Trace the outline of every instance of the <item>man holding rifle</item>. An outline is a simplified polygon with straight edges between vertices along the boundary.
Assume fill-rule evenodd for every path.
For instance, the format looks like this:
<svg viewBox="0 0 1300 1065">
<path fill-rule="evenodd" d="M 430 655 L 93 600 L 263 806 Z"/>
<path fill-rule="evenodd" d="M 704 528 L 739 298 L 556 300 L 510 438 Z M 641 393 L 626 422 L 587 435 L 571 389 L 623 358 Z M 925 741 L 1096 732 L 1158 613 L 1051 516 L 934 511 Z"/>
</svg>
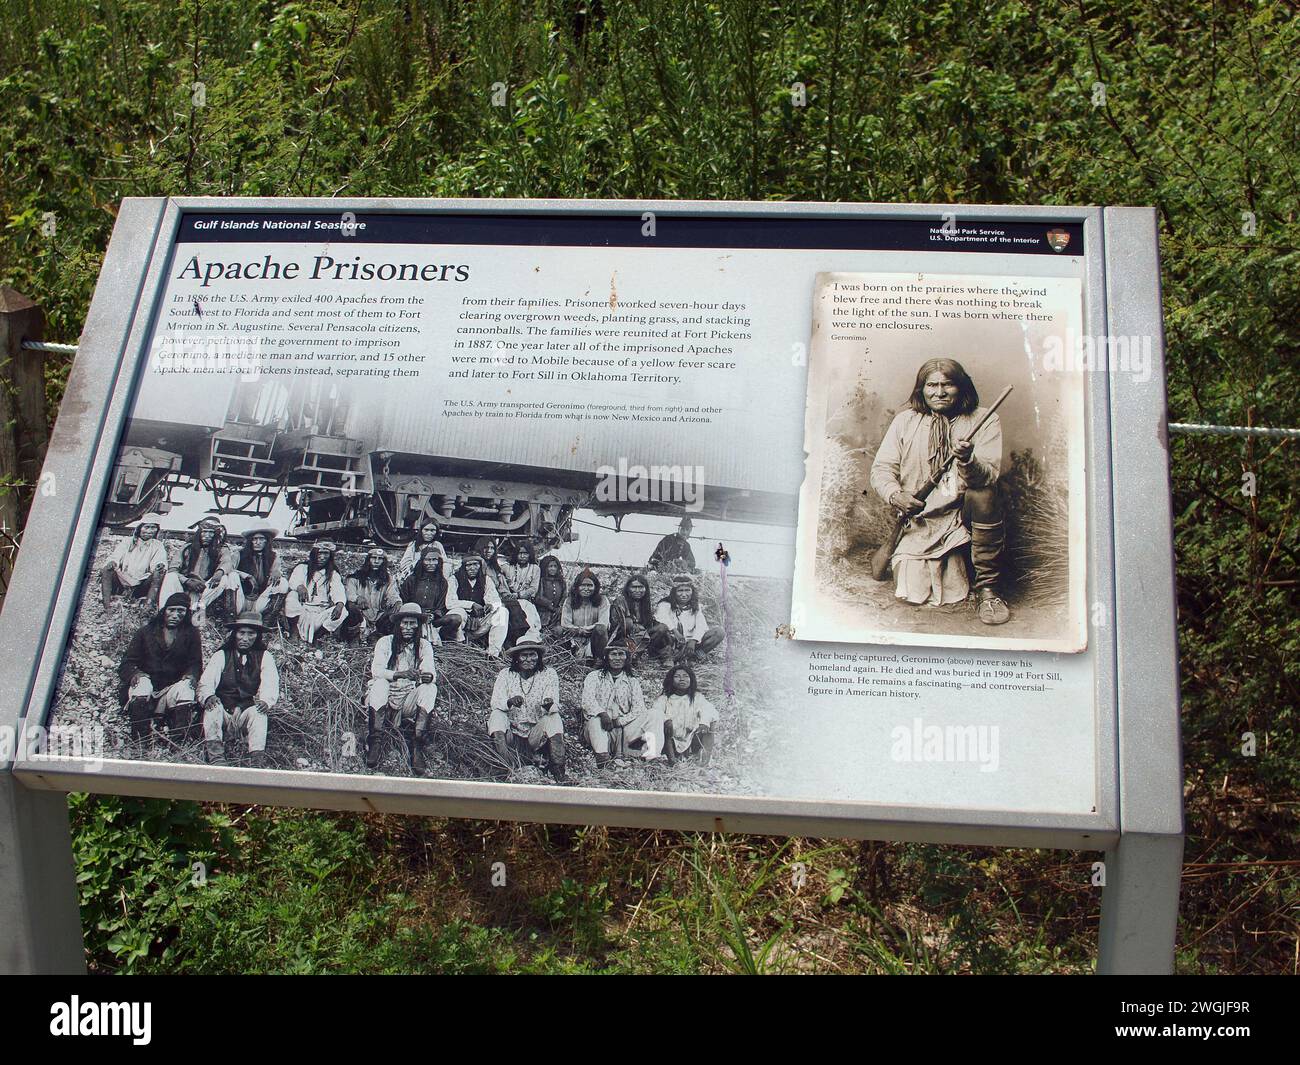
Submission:
<svg viewBox="0 0 1300 1065">
<path fill-rule="evenodd" d="M 900 515 L 893 542 L 884 544 L 873 560 L 873 576 L 882 581 L 892 566 L 896 597 L 913 604 L 941 605 L 965 601 L 970 591 L 962 547 L 969 542 L 979 620 L 988 625 L 1004 624 L 1011 615 L 997 591 L 1005 539 L 996 487 L 1002 456 L 1002 430 L 995 410 L 1010 391 L 1009 387 L 989 409 L 979 408 L 976 387 L 962 366 L 953 359 L 935 358 L 921 365 L 907 406 L 894 417 L 871 466 L 870 487 Z"/>
</svg>

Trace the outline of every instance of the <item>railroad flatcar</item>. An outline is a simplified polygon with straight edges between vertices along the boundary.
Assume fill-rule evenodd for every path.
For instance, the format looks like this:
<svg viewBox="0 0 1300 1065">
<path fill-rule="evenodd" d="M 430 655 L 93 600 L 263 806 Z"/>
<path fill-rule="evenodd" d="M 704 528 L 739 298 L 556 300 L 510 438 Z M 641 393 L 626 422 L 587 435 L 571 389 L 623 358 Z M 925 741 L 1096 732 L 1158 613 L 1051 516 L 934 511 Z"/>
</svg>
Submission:
<svg viewBox="0 0 1300 1065">
<path fill-rule="evenodd" d="M 324 537 L 353 542 L 371 538 L 394 547 L 409 543 L 422 521 L 436 517 L 451 545 L 488 536 L 554 546 L 571 539 L 574 510 L 586 507 L 619 523 L 627 513 L 681 514 L 731 521 L 794 525 L 796 497 L 745 482 L 754 456 L 727 455 L 704 471 L 697 466 L 698 438 L 678 420 L 626 402 L 601 411 L 589 403 L 515 397 L 502 400 L 451 399 L 402 377 L 363 384 L 330 377 L 259 375 L 249 380 L 217 375 L 184 388 L 182 402 L 173 383 L 149 373 L 143 383 L 121 444 L 104 514 L 109 525 L 126 524 L 148 512 L 167 513 L 176 488 L 207 490 L 217 514 L 265 517 L 283 494 L 294 515 L 288 534 L 306 540 Z M 626 453 L 631 439 L 644 461 Z"/>
</svg>

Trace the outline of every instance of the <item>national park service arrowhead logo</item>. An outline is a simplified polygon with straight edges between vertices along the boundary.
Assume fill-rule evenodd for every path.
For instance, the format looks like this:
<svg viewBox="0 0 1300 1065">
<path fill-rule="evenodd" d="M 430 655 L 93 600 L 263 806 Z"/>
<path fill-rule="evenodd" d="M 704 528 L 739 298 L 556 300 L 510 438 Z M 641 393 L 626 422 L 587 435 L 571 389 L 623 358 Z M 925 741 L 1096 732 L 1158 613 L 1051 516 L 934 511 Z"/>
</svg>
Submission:
<svg viewBox="0 0 1300 1065">
<path fill-rule="evenodd" d="M 1064 250 L 1068 246 L 1070 239 L 1070 234 L 1066 231 L 1062 229 L 1053 229 L 1046 232 L 1046 239 L 1054 251 L 1059 253 Z"/>
</svg>

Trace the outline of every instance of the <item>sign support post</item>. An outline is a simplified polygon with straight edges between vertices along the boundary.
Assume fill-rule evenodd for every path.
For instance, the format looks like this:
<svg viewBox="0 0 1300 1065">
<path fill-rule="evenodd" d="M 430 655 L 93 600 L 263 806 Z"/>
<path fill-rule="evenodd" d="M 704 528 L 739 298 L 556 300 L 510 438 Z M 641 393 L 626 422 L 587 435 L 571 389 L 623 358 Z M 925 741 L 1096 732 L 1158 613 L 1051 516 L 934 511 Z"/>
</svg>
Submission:
<svg viewBox="0 0 1300 1065">
<path fill-rule="evenodd" d="M 1117 846 L 1105 855 L 1106 881 L 1103 892 L 1097 973 L 1103 975 L 1170 974 L 1173 967 L 1183 843 L 1182 835 L 1123 834 Z"/>
<path fill-rule="evenodd" d="M 0 771 L 0 974 L 78 974 L 86 971 L 65 793 L 34 791 L 21 786 L 7 766 Z"/>
<path fill-rule="evenodd" d="M 0 974 L 82 973 L 85 967 L 66 798 L 63 792 L 33 791 L 23 786 L 12 774 L 13 758 L 20 746 L 18 721 L 0 718 Z M 41 358 L 23 350 L 22 341 L 42 339 L 43 315 L 39 306 L 11 288 L 0 286 L 0 475 L 36 483 L 47 443 Z M 18 534 L 25 513 L 17 490 L 0 490 L 0 532 Z M 14 561 L 5 549 L 13 544 L 0 544 L 0 607 Z"/>
<path fill-rule="evenodd" d="M 1150 338 L 1150 373 L 1144 381 L 1123 373 L 1109 373 L 1112 435 L 1112 492 L 1115 538 L 1114 613 L 1116 632 L 1120 836 L 1106 855 L 1097 972 L 1105 974 L 1161 974 L 1173 971 L 1183 840 L 1182 780 L 1172 507 L 1168 448 L 1165 361 L 1156 216 L 1151 209 L 1107 208 L 1104 215 L 1107 336 L 1132 342 Z"/>
</svg>

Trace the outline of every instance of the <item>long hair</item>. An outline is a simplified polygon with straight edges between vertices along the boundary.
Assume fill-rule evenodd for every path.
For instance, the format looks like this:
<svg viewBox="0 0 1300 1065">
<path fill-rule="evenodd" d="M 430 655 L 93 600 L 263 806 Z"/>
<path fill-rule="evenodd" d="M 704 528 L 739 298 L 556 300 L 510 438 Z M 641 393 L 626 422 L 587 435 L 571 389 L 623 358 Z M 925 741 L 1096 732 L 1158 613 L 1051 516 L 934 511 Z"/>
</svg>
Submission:
<svg viewBox="0 0 1300 1065">
<path fill-rule="evenodd" d="M 194 531 L 190 540 L 182 549 L 181 564 L 181 573 L 189 573 L 200 552 L 206 551 L 210 565 L 210 571 L 215 570 L 219 564 L 226 537 L 226 529 L 221 525 L 207 526 L 214 529 L 214 534 L 210 543 L 204 548 L 201 543 L 201 534 L 204 526 L 202 522 Z"/>
<path fill-rule="evenodd" d="M 471 553 L 464 556 L 456 573 L 457 587 L 457 597 L 482 603 L 484 600 L 487 577 L 487 567 L 480 555 Z M 465 566 L 472 560 L 480 562 L 479 573 L 471 585 Z"/>
<path fill-rule="evenodd" d="M 246 536 L 240 551 L 238 568 L 245 572 L 251 572 L 259 553 L 253 551 L 251 544 L 252 536 Z M 260 553 L 262 565 L 262 572 L 264 576 L 268 573 L 277 556 L 273 546 L 272 538 L 265 534 L 258 534 L 266 536 L 266 545 Z"/>
<path fill-rule="evenodd" d="M 327 580 L 331 580 L 335 571 L 335 552 L 329 552 L 327 560 L 323 564 L 320 560 L 321 551 L 317 545 L 313 545 L 309 552 L 307 563 L 307 583 L 310 584 L 315 574 L 323 569 L 326 574 Z"/>
<path fill-rule="evenodd" d="M 532 675 L 536 676 L 546 669 L 545 650 L 537 647 L 536 651 L 538 658 L 536 667 Z M 523 673 L 518 665 L 520 654 L 517 653 L 510 654 L 509 670 L 516 673 Z"/>
<path fill-rule="evenodd" d="M 699 608 L 699 591 L 693 582 L 690 584 L 691 592 L 691 597 L 685 608 L 693 612 L 698 612 Z M 660 603 L 668 603 L 674 610 L 678 609 L 675 597 L 675 589 L 680 586 L 680 582 L 669 587 L 668 594 L 659 600 Z"/>
<path fill-rule="evenodd" d="M 553 580 L 558 580 L 560 584 L 560 594 L 554 598 L 557 606 L 568 593 L 568 585 L 564 580 L 564 566 L 555 555 L 547 555 L 537 565 L 538 570 L 542 572 L 537 581 L 537 592 L 546 592 L 546 581 Z M 551 566 L 551 562 L 555 562 L 555 577 L 546 576 L 546 572 Z"/>
<path fill-rule="evenodd" d="M 443 556 L 436 545 L 430 544 L 423 547 L 419 552 L 414 566 L 401 583 L 399 591 L 399 595 L 404 602 L 417 600 L 414 590 L 418 581 L 428 573 L 423 564 L 426 556 L 431 553 L 438 559 L 438 563 L 431 574 L 443 590 L 437 594 L 440 599 L 445 591 L 445 579 L 442 562 Z"/>
<path fill-rule="evenodd" d="M 589 568 L 584 568 L 574 579 L 570 587 L 570 603 L 573 608 L 577 608 L 583 605 L 583 601 L 580 595 L 579 586 L 585 579 L 593 582 L 593 593 L 589 604 L 595 607 L 600 607 L 603 601 L 600 580 Z"/>
<path fill-rule="evenodd" d="M 975 410 L 978 405 L 979 397 L 973 382 L 960 363 L 948 358 L 935 358 L 927 361 L 919 368 L 911 395 L 908 400 L 909 408 L 920 415 L 933 413 L 924 398 L 924 386 L 929 376 L 936 372 L 941 372 L 957 385 L 959 390 L 957 400 L 952 409 L 952 414 L 969 414 Z"/>
<path fill-rule="evenodd" d="M 693 702 L 697 693 L 697 678 L 695 672 L 690 666 L 683 664 L 675 664 L 670 667 L 665 675 L 663 683 L 663 695 L 670 696 L 677 694 L 672 679 L 679 670 L 683 670 L 687 672 L 690 678 L 690 685 L 688 693 L 689 699 Z"/>
<path fill-rule="evenodd" d="M 631 678 L 636 676 L 633 666 L 633 656 L 622 643 L 611 643 L 606 646 L 602 656 L 600 669 L 607 675 L 613 675 L 609 662 L 609 655 L 611 651 L 618 650 L 625 651 L 625 664 L 622 672 Z"/>
<path fill-rule="evenodd" d="M 535 549 L 533 544 L 528 540 L 521 540 L 512 545 L 508 553 L 510 561 L 512 565 L 519 565 L 518 557 L 521 550 L 526 551 L 526 564 L 537 564 L 537 559 Z"/>
<path fill-rule="evenodd" d="M 420 643 L 423 637 L 421 629 L 418 625 L 409 642 L 401 636 L 400 625 L 400 618 L 394 625 L 391 635 L 390 652 L 387 668 L 391 671 L 396 671 L 401 651 L 409 644 L 413 651 L 413 655 L 418 669 Z"/>
<path fill-rule="evenodd" d="M 387 586 L 391 578 L 387 556 L 377 570 L 371 567 L 368 554 L 359 567 L 352 575 L 357 580 L 374 585 Z"/>
<path fill-rule="evenodd" d="M 625 607 L 634 620 L 647 629 L 654 623 L 654 616 L 652 604 L 652 591 L 648 580 L 642 575 L 638 573 L 630 576 L 625 583 L 622 590 Z M 645 595 L 638 601 L 634 601 L 629 594 L 629 589 L 635 583 L 640 583 L 645 589 Z"/>
</svg>

